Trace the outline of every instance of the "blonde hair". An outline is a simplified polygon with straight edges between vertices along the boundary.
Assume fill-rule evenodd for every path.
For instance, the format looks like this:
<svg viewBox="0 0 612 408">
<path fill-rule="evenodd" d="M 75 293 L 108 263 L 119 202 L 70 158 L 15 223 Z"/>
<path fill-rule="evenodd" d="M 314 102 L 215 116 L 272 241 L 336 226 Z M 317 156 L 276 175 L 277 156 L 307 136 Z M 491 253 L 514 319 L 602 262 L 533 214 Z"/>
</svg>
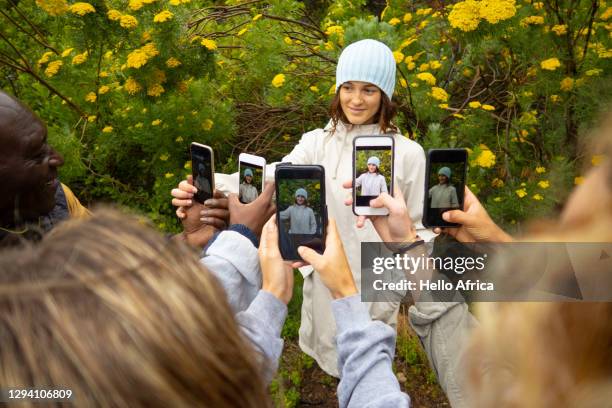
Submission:
<svg viewBox="0 0 612 408">
<path fill-rule="evenodd" d="M 67 222 L 53 231 L 39 245 L 4 252 L 0 261 L 0 310 L 3 317 L 0 323 L 0 380 L 3 387 L 53 387 L 72 389 L 76 406 L 132 406 L 161 407 L 171 406 L 258 407 L 270 405 L 254 350 L 241 335 L 220 284 L 199 262 L 195 253 L 184 245 L 164 238 L 140 222 L 112 210 L 100 210 L 89 220 Z"/>
</svg>

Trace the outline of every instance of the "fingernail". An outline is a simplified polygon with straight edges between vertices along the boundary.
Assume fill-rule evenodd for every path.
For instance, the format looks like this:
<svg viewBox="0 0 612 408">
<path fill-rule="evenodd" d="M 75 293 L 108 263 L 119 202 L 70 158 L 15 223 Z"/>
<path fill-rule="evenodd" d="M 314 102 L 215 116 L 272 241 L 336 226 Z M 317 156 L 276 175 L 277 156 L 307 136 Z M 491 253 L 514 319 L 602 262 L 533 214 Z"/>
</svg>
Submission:
<svg viewBox="0 0 612 408">
<path fill-rule="evenodd" d="M 203 203 L 206 205 L 212 205 L 212 200 L 207 200 Z"/>
<path fill-rule="evenodd" d="M 204 216 L 208 215 L 208 210 L 202 210 L 200 213 L 200 215 Z"/>
<path fill-rule="evenodd" d="M 191 205 L 192 204 L 192 200 L 188 200 L 188 204 Z"/>
<path fill-rule="evenodd" d="M 450 217 L 450 215 L 446 212 L 442 214 L 442 218 L 446 221 L 449 221 Z"/>
<path fill-rule="evenodd" d="M 303 253 L 304 249 L 304 247 L 301 247 L 301 246 L 297 248 L 298 253 L 301 253 L 299 254 Z"/>
</svg>

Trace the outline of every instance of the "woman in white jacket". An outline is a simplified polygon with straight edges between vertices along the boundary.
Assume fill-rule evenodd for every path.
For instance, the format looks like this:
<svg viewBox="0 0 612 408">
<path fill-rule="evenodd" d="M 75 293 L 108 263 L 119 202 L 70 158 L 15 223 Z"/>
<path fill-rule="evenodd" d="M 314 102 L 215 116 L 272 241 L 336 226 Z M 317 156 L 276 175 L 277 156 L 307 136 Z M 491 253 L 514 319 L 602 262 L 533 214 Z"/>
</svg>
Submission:
<svg viewBox="0 0 612 408">
<path fill-rule="evenodd" d="M 351 44 L 345 48 L 339 59 L 336 74 L 336 94 L 331 105 L 331 120 L 325 127 L 305 133 L 298 144 L 282 161 L 297 164 L 316 164 L 325 167 L 326 199 L 329 217 L 335 218 L 357 287 L 361 288 L 361 242 L 381 241 L 372 225 L 360 217 L 356 223 L 352 211 L 344 206 L 346 195 L 342 186 L 343 181 L 352 179 L 352 141 L 356 136 L 385 134 L 394 138 L 395 146 L 395 185 L 399 187 L 420 236 L 426 239 L 421 222 L 425 175 L 425 156 L 422 148 L 419 144 L 400 134 L 391 122 L 396 112 L 391 100 L 395 86 L 396 68 L 392 52 L 386 45 L 378 41 L 366 39 Z M 303 351 L 314 358 L 322 369 L 332 375 L 338 377 L 335 326 L 331 305 L 332 299 L 326 287 L 310 265 L 299 269 L 304 277 L 303 298 L 299 344 Z M 368 307 L 372 318 L 392 325 L 396 323 L 399 303 L 395 301 L 370 303 Z M 238 188 L 238 173 L 230 175 L 215 174 L 216 188 L 224 192 L 236 192 Z M 188 205 L 192 187 L 185 180 L 173 193 L 173 204 L 179 206 Z M 266 168 L 266 174 L 274 175 L 274 164 Z"/>
</svg>

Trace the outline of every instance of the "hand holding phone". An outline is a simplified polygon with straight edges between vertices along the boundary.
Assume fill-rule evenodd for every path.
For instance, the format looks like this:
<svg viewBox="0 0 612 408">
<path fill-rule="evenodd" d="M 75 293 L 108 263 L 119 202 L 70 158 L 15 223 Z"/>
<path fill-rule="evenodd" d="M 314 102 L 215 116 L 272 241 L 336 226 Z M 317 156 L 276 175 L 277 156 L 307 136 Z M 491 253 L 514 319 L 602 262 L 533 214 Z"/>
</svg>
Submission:
<svg viewBox="0 0 612 408">
<path fill-rule="evenodd" d="M 377 198 L 382 193 L 389 193 L 393 191 L 394 165 L 394 141 L 392 137 L 386 136 L 360 136 L 353 139 L 353 211 L 357 216 L 380 215 L 385 215 L 389 213 L 385 207 L 375 208 L 370 206 L 370 201 Z"/>
<path fill-rule="evenodd" d="M 302 260 L 297 251 L 298 246 L 307 246 L 322 254 L 324 249 L 324 240 L 327 216 L 327 210 L 325 198 L 325 176 L 324 167 L 317 165 L 278 165 L 275 171 L 277 210 L 277 223 L 279 230 L 279 245 L 284 260 L 297 261 Z"/>
<path fill-rule="evenodd" d="M 464 149 L 429 149 L 427 160 L 423 222 L 426 227 L 458 227 L 459 224 L 445 221 L 441 215 L 449 210 L 464 209 L 464 193 L 467 165 L 467 151 Z"/>
</svg>

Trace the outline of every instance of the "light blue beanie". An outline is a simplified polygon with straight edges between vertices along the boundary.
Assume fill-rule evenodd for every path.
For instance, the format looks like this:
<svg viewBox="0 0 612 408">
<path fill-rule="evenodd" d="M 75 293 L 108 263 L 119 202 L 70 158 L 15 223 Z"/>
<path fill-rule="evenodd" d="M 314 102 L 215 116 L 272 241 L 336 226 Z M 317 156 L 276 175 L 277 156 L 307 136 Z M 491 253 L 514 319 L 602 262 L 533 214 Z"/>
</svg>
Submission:
<svg viewBox="0 0 612 408">
<path fill-rule="evenodd" d="M 446 167 L 443 167 L 438 171 L 438 175 L 445 175 L 449 180 L 451 176 L 451 172 L 450 168 Z"/>
<path fill-rule="evenodd" d="M 307 199 L 308 198 L 308 194 L 306 190 L 303 188 L 298 188 L 295 193 L 295 198 L 296 198 L 301 195 L 302 196 Z"/>
<path fill-rule="evenodd" d="M 390 48 L 382 42 L 370 39 L 365 39 L 351 44 L 345 48 L 341 54 L 337 65 L 336 74 L 336 93 L 342 84 L 348 81 L 358 81 L 371 83 L 377 86 L 391 99 L 395 88 L 396 68 L 396 63 L 392 52 Z"/>
<path fill-rule="evenodd" d="M 380 167 L 380 161 L 378 157 L 374 156 L 373 156 L 369 158 L 367 162 L 368 165 L 373 164 L 377 166 L 378 167 Z"/>
<path fill-rule="evenodd" d="M 253 177 L 253 173 L 251 169 L 250 168 L 246 168 L 243 173 L 243 175 L 244 177 L 249 176 Z"/>
</svg>

